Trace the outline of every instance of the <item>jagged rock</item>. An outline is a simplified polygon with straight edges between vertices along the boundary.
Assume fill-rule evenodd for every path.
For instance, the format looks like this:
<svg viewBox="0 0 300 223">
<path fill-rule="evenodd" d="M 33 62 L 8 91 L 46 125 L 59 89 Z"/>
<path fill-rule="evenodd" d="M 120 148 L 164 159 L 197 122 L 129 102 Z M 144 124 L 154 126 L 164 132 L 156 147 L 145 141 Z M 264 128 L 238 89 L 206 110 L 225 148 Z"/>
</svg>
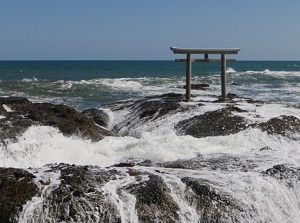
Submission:
<svg viewBox="0 0 300 223">
<path fill-rule="evenodd" d="M 191 84 L 191 89 L 194 90 L 208 90 L 206 89 L 210 86 L 207 84 Z M 184 85 L 183 88 L 186 89 L 186 85 Z"/>
<path fill-rule="evenodd" d="M 27 128 L 33 125 L 39 125 L 56 127 L 64 134 L 68 136 L 72 135 L 76 135 L 96 141 L 100 140 L 107 135 L 115 135 L 115 134 L 96 125 L 93 121 L 74 109 L 64 105 L 56 105 L 48 103 L 33 103 L 24 98 L 0 98 L 0 115 L 6 117 L 0 119 L 0 127 L 2 134 L 0 136 L 0 141 L 4 142 L 7 139 L 14 139 L 27 130 Z"/>
<path fill-rule="evenodd" d="M 0 168 L 0 218 L 4 222 L 19 222 L 19 212 L 24 204 L 34 196 L 41 201 L 29 207 L 35 222 L 42 222 L 46 219 L 50 222 L 142 222 L 180 222 L 184 221 L 207 222 L 241 222 L 251 219 L 260 219 L 255 207 L 241 199 L 233 193 L 229 193 L 223 190 L 223 182 L 218 179 L 215 183 L 213 177 L 205 178 L 207 174 L 201 175 L 201 169 L 205 168 L 204 173 L 215 165 L 217 172 L 224 174 L 228 171 L 232 173 L 237 172 L 221 166 L 232 165 L 238 166 L 244 162 L 249 161 L 218 153 L 216 157 L 204 158 L 200 156 L 195 159 L 181 161 L 183 168 L 178 167 L 176 171 L 160 167 L 174 168 L 168 165 L 172 162 L 157 164 L 145 161 L 148 165 L 143 166 L 144 162 L 140 160 L 136 165 L 119 165 L 103 168 L 95 166 L 81 166 L 65 164 L 47 165 L 48 170 L 43 169 L 43 174 L 47 173 L 50 177 L 53 173 L 59 174 L 59 178 L 54 179 L 61 182 L 54 185 L 51 180 L 45 181 L 39 180 L 39 189 L 33 182 L 34 175 L 20 169 L 6 168 Z M 300 172 L 298 168 L 287 165 L 277 165 L 257 175 L 263 177 L 270 176 L 284 182 L 289 187 L 297 187 L 299 180 Z M 189 167 L 194 170 L 199 169 L 199 173 L 183 170 Z M 32 173 L 41 176 L 39 170 L 35 169 Z M 146 169 L 145 166 L 152 166 Z"/>
<path fill-rule="evenodd" d="M 0 168 L 0 222 L 18 222 L 14 219 L 18 216 L 20 211 L 22 210 L 22 206 L 28 201 L 36 194 L 38 193 L 38 188 L 32 179 L 36 177 L 35 176 L 22 169 L 10 168 Z"/>
<path fill-rule="evenodd" d="M 295 167 L 291 165 L 285 164 L 281 164 L 279 165 L 275 165 L 271 168 L 270 168 L 265 171 L 262 173 L 272 177 L 273 177 L 278 180 L 280 180 L 284 182 L 286 186 L 291 188 L 294 187 L 298 187 L 300 179 L 300 169 L 299 167 Z"/>
<path fill-rule="evenodd" d="M 266 103 L 263 101 L 259 100 L 247 99 L 247 101 L 246 99 L 247 103 L 254 104 L 261 104 L 259 105 Z"/>
<path fill-rule="evenodd" d="M 198 138 L 210 136 L 216 136 L 233 134 L 243 130 L 247 128 L 247 124 L 244 118 L 239 116 L 235 116 L 231 114 L 231 108 L 225 108 L 218 110 L 204 113 L 203 115 L 198 115 L 188 119 L 178 122 L 175 126 L 175 128 L 180 135 L 190 135 Z"/>
<path fill-rule="evenodd" d="M 279 165 L 276 165 L 271 168 L 267 169 L 264 173 L 275 178 L 280 180 L 287 179 L 297 179 L 299 182 L 300 178 L 300 168 L 296 168 L 289 165 L 283 164 Z"/>
<path fill-rule="evenodd" d="M 265 131 L 269 134 L 276 134 L 287 135 L 290 133 L 295 133 L 300 131 L 300 120 L 297 118 L 293 116 L 289 116 L 283 115 L 282 116 L 273 118 L 266 122 L 262 123 L 261 122 L 258 126 L 262 129 L 260 130 Z"/>
<path fill-rule="evenodd" d="M 178 204 L 175 202 L 170 194 L 170 190 L 166 184 L 160 176 L 154 175 L 149 175 L 149 180 L 145 182 L 140 183 L 136 185 L 128 187 L 129 192 L 135 195 L 136 199 L 136 208 L 139 220 L 139 222 L 174 222 L 179 221 L 179 217 L 177 212 L 179 209 Z"/>
<path fill-rule="evenodd" d="M 159 101 L 147 101 L 138 105 L 137 109 L 136 107 L 136 111 L 139 115 L 139 117 L 140 119 L 145 118 L 150 118 L 155 120 L 156 119 L 160 117 L 165 115 L 171 111 L 175 110 L 181 107 L 177 102 Z"/>
<path fill-rule="evenodd" d="M 43 221 L 44 216 L 51 217 L 52 222 L 86 222 L 84 221 L 93 222 L 120 222 L 120 214 L 112 201 L 106 199 L 105 194 L 99 189 L 110 180 L 114 179 L 116 175 L 122 175 L 122 174 L 112 170 L 107 170 L 99 168 L 95 168 L 90 166 L 78 166 L 65 164 L 61 164 L 51 169 L 59 169 L 61 176 L 60 178 L 61 182 L 57 188 L 53 190 L 50 196 L 49 195 L 43 203 L 47 205 L 48 209 L 42 211 L 37 221 Z"/>
<path fill-rule="evenodd" d="M 261 151 L 272 150 L 272 148 L 268 146 L 264 146 L 266 147 L 262 147 L 259 151 Z"/>
<path fill-rule="evenodd" d="M 196 179 L 189 177 L 182 178 L 182 182 L 186 184 L 187 188 L 185 193 L 186 198 L 189 204 L 197 206 L 196 207 L 199 218 L 199 222 L 239 222 L 239 214 L 242 210 L 241 206 L 239 202 L 227 195 L 218 192 L 212 187 L 210 182 L 200 179 Z"/>
<path fill-rule="evenodd" d="M 109 117 L 107 113 L 106 113 L 102 110 L 97 109 L 93 108 L 89 109 L 87 109 L 81 112 L 84 114 L 84 115 L 92 119 L 93 119 L 94 122 L 103 127 L 108 128 L 109 121 Z"/>
<path fill-rule="evenodd" d="M 131 112 L 127 114 L 123 122 L 121 122 L 114 126 L 113 130 L 124 135 L 128 135 L 130 130 L 131 131 L 140 125 L 146 122 L 151 122 L 157 119 L 165 117 L 168 113 L 168 115 L 183 111 L 184 110 L 179 102 L 183 101 L 183 96 L 180 94 L 169 93 L 171 94 L 166 94 L 158 96 L 149 97 L 139 100 L 133 102 L 131 101 L 128 103 L 125 102 L 123 107 L 118 104 L 117 103 L 117 107 L 111 106 L 112 110 L 129 109 Z M 122 131 L 123 128 L 126 131 Z"/>
</svg>

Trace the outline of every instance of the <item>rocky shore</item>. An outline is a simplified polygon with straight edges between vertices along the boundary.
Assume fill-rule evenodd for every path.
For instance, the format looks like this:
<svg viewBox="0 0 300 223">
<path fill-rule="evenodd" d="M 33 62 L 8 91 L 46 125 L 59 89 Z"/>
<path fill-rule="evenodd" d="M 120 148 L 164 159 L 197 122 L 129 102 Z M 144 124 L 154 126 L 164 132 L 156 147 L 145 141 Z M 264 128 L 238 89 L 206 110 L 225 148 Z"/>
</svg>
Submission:
<svg viewBox="0 0 300 223">
<path fill-rule="evenodd" d="M 32 217 L 37 222 L 173 222 L 241 222 L 245 219 L 250 218 L 256 219 L 257 207 L 248 205 L 222 190 L 222 184 L 218 180 L 210 181 L 205 178 L 206 171 L 213 170 L 229 173 L 236 172 L 245 173 L 253 171 L 254 176 L 261 180 L 268 177 L 275 181 L 279 181 L 288 187 L 297 188 L 300 177 L 299 167 L 287 164 L 277 165 L 261 171 L 254 171 L 255 165 L 248 157 L 220 154 L 204 158 L 200 155 L 192 159 L 158 163 L 148 160 L 141 160 L 129 159 L 124 162 L 108 167 L 70 165 L 72 164 L 49 164 L 43 167 L 34 169 L 0 168 L 0 222 L 17 222 Z M 96 142 L 108 136 L 130 136 L 139 137 L 139 128 L 146 123 L 157 126 L 170 116 L 189 111 L 196 107 L 206 106 L 219 103 L 219 101 L 204 102 L 200 101 L 189 106 L 183 102 L 183 95 L 177 94 L 166 94 L 135 100 L 125 101 L 104 105 L 100 108 L 93 108 L 81 112 L 67 106 L 47 103 L 34 103 L 24 98 L 16 98 L 10 97 L 0 98 L 0 142 L 3 147 L 10 141 L 15 141 L 31 126 L 48 126 L 55 127 L 66 136 L 76 136 Z M 230 135 L 252 128 L 257 128 L 268 134 L 288 136 L 294 133 L 300 133 L 300 121 L 297 117 L 290 115 L 282 115 L 266 120 L 258 119 L 254 121 L 243 114 L 247 112 L 240 102 L 252 104 L 256 106 L 262 106 L 263 102 L 240 98 L 235 95 L 230 95 L 231 101 L 222 104 L 214 109 L 209 109 L 203 113 L 194 115 L 172 123 L 177 135 L 188 135 L 198 138 Z M 114 112 L 124 112 L 123 120 L 119 121 L 109 128 L 110 118 L 104 109 L 109 109 Z M 273 150 L 267 146 L 253 152 L 256 159 L 263 161 L 261 154 Z"/>
</svg>

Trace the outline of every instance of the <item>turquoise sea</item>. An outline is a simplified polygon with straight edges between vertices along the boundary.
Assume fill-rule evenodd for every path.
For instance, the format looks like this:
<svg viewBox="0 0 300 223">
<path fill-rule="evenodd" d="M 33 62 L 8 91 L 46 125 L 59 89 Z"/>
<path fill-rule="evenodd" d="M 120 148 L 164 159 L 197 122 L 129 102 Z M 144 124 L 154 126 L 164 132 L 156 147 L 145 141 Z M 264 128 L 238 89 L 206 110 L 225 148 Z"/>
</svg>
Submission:
<svg viewBox="0 0 300 223">
<path fill-rule="evenodd" d="M 168 92 L 185 93 L 183 86 L 185 82 L 185 63 L 177 63 L 173 61 L 0 61 L 0 96 L 19 96 L 26 97 L 34 101 L 47 101 L 55 103 L 64 103 L 78 109 L 82 109 L 120 100 L 142 97 L 155 94 L 160 94 Z M 242 96 L 262 100 L 269 102 L 284 103 L 298 107 L 300 102 L 300 61 L 238 61 L 233 63 L 227 63 L 227 91 Z M 220 95 L 220 63 L 193 63 L 192 74 L 192 83 L 205 83 L 211 85 L 207 92 L 191 91 L 193 95 L 210 94 Z"/>
</svg>

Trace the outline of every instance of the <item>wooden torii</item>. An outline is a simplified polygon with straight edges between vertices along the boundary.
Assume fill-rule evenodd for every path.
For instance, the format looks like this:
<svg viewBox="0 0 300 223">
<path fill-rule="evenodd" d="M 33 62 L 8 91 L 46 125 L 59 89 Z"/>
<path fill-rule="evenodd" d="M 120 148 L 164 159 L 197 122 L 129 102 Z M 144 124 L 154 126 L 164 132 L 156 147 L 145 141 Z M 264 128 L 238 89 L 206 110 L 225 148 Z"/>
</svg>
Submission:
<svg viewBox="0 0 300 223">
<path fill-rule="evenodd" d="M 229 62 L 234 62 L 237 60 L 233 59 L 226 59 L 226 54 L 237 54 L 240 49 L 241 48 L 223 48 L 219 49 L 211 48 L 207 49 L 195 48 L 183 48 L 171 47 L 170 49 L 172 50 L 174 54 L 186 54 L 186 59 L 175 59 L 175 62 L 186 62 L 186 101 L 190 101 L 191 99 L 191 78 L 192 66 L 192 62 L 221 62 L 221 100 L 225 101 L 227 99 L 226 92 L 226 61 Z M 204 54 L 204 59 L 192 59 L 192 54 Z M 221 55 L 221 59 L 209 59 L 209 54 L 219 54 Z"/>
</svg>

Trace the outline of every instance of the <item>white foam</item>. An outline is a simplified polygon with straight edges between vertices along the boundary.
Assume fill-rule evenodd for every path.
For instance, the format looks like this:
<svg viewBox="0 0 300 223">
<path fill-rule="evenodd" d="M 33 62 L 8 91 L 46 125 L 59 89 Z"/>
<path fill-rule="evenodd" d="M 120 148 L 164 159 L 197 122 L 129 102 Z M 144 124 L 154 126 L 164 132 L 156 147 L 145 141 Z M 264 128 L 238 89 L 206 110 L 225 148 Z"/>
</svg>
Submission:
<svg viewBox="0 0 300 223">
<path fill-rule="evenodd" d="M 13 111 L 10 107 L 5 104 L 3 104 L 2 107 L 8 112 L 13 112 Z"/>
<path fill-rule="evenodd" d="M 235 74 L 240 75 L 256 75 L 258 74 L 263 75 L 267 75 L 275 77 L 280 77 L 284 78 L 292 76 L 300 76 L 300 72 L 298 71 L 277 71 L 266 69 L 262 71 L 254 71 L 250 70 L 243 72 L 238 72 Z"/>
<path fill-rule="evenodd" d="M 226 73 L 236 73 L 236 72 L 233 68 L 229 67 L 226 69 Z"/>
<path fill-rule="evenodd" d="M 29 82 L 27 83 L 32 82 L 37 82 L 38 80 L 38 79 L 34 77 L 32 78 L 25 78 L 21 81 L 24 82 Z"/>
<path fill-rule="evenodd" d="M 144 132 L 140 138 L 128 137 L 108 137 L 96 143 L 75 137 L 64 137 L 57 129 L 50 127 L 39 127 L 35 126 L 28 129 L 23 135 L 19 137 L 18 142 L 10 143 L 6 146 L 2 145 L 0 156 L 0 166 L 5 167 L 39 167 L 49 163 L 65 163 L 83 165 L 90 165 L 109 166 L 132 157 L 152 160 L 158 162 L 192 158 L 200 154 L 226 153 L 231 154 L 244 154 L 254 149 L 258 149 L 267 146 L 269 146 L 275 150 L 281 151 L 281 155 L 277 155 L 269 162 L 276 162 L 280 159 L 290 163 L 295 163 L 300 161 L 300 154 L 295 149 L 298 145 L 298 141 L 290 140 L 280 136 L 270 136 L 257 129 L 250 129 L 228 136 L 208 137 L 199 139 L 189 136 L 178 136 L 172 131 L 164 131 Z"/>
</svg>

